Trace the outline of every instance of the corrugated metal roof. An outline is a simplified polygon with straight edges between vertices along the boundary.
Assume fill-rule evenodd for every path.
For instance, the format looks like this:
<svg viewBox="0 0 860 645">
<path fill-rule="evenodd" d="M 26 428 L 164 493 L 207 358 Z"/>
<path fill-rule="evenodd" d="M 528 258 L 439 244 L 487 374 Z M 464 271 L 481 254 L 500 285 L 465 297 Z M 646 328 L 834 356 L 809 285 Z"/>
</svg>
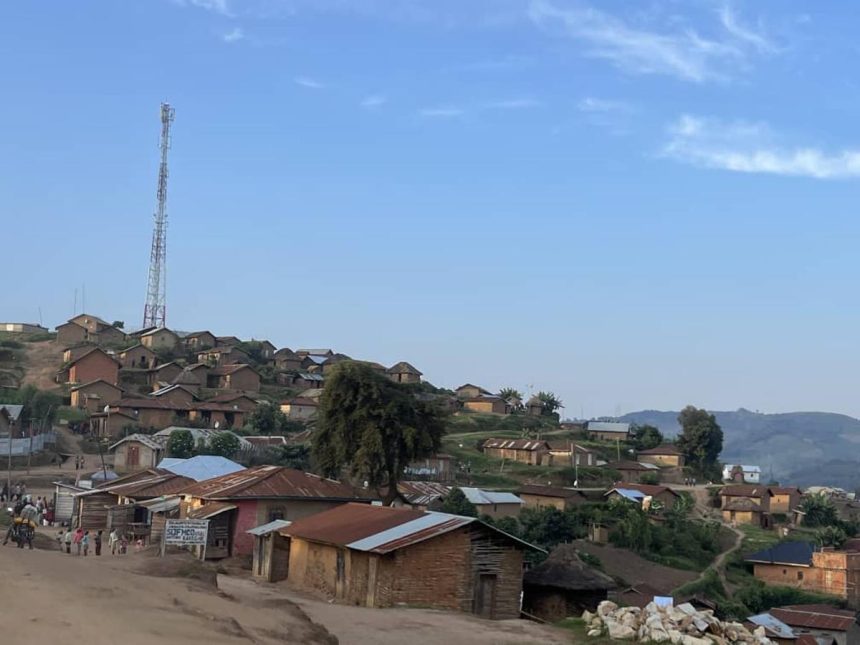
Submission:
<svg viewBox="0 0 860 645">
<path fill-rule="evenodd" d="M 159 463 L 158 468 L 167 470 L 175 474 L 186 477 L 198 482 L 245 470 L 245 467 L 222 456 L 199 455 L 188 459 L 175 459 L 163 460 Z M 172 463 L 164 463 L 168 461 Z"/>
<path fill-rule="evenodd" d="M 148 500 L 137 502 L 137 505 L 146 508 L 153 513 L 159 513 L 168 512 L 179 508 L 182 499 L 178 496 L 161 496 L 159 497 Z"/>
<path fill-rule="evenodd" d="M 548 443 L 542 440 L 520 439 L 509 439 L 489 438 L 483 442 L 483 448 L 505 449 L 516 450 L 534 451 L 540 449 L 549 449 Z"/>
<path fill-rule="evenodd" d="M 187 513 L 187 517 L 190 519 L 209 519 L 222 513 L 233 510 L 237 508 L 235 505 L 226 503 L 213 502 L 192 510 Z"/>
<path fill-rule="evenodd" d="M 587 424 L 587 430 L 591 432 L 614 432 L 627 434 L 629 431 L 630 423 L 610 422 L 603 422 L 589 421 Z"/>
<path fill-rule="evenodd" d="M 275 520 L 273 521 L 251 529 L 246 531 L 246 533 L 260 537 L 287 527 L 291 525 L 292 522 L 285 520 Z"/>
<path fill-rule="evenodd" d="M 768 613 L 759 614 L 750 617 L 746 620 L 758 626 L 762 626 L 771 633 L 779 638 L 788 639 L 793 639 L 797 637 L 789 626 Z"/>
<path fill-rule="evenodd" d="M 577 489 L 553 486 L 535 485 L 522 485 L 517 492 L 520 495 L 531 495 L 558 498 L 563 498 L 586 497 L 582 491 Z"/>
<path fill-rule="evenodd" d="M 268 466 L 259 466 L 194 484 L 186 489 L 182 494 L 207 499 L 304 498 L 314 498 L 344 500 L 353 500 L 367 498 L 366 494 L 344 483 L 286 467 Z"/>
<path fill-rule="evenodd" d="M 807 566 L 811 565 L 813 553 L 818 549 L 815 544 L 808 542 L 793 541 L 778 544 L 747 556 L 744 561 L 772 564 L 783 564 Z"/>
<path fill-rule="evenodd" d="M 474 522 L 475 518 L 459 516 L 444 513 L 428 512 L 423 516 L 391 528 L 379 532 L 346 545 L 349 549 L 384 554 L 456 529 Z"/>
<path fill-rule="evenodd" d="M 446 496 L 451 491 L 451 487 L 437 482 L 421 481 L 404 481 L 397 484 L 398 493 L 402 496 L 410 503 L 415 505 L 426 506 L 439 499 Z"/>
<path fill-rule="evenodd" d="M 614 492 L 627 499 L 635 502 L 639 502 L 643 501 L 646 495 L 640 491 L 624 488 L 615 488 L 610 491 L 610 493 Z"/>
<path fill-rule="evenodd" d="M 109 447 L 109 450 L 113 450 L 123 443 L 130 442 L 138 442 L 154 450 L 159 450 L 163 449 L 166 443 L 166 439 L 156 438 L 152 435 L 147 435 L 136 433 L 123 438 Z"/>
<path fill-rule="evenodd" d="M 470 487 L 461 487 L 460 489 L 464 494 L 470 503 L 478 505 L 489 504 L 523 504 L 523 500 L 512 493 L 506 492 L 502 492 L 486 491 L 478 488 Z"/>
<path fill-rule="evenodd" d="M 785 608 L 772 608 L 768 613 L 789 626 L 836 631 L 848 631 L 856 622 L 855 616 L 850 612 L 840 614 L 838 610 L 834 609 L 826 613 L 811 611 L 801 611 Z"/>
<path fill-rule="evenodd" d="M 0 409 L 5 410 L 13 421 L 17 421 L 20 416 L 24 406 L 16 404 L 0 404 Z"/>
</svg>

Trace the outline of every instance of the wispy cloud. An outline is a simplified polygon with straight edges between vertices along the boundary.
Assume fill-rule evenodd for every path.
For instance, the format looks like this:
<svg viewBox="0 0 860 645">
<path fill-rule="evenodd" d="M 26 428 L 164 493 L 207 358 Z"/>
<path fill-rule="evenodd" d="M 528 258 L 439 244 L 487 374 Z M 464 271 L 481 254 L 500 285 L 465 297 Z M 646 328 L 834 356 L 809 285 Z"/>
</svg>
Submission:
<svg viewBox="0 0 860 645">
<path fill-rule="evenodd" d="M 719 9 L 719 14 L 722 25 L 728 33 L 740 41 L 745 42 L 762 52 L 767 53 L 775 53 L 778 49 L 775 44 L 768 39 L 762 32 L 758 32 L 742 25 L 729 4 L 725 4 Z"/>
<path fill-rule="evenodd" d="M 294 83 L 303 87 L 316 90 L 326 88 L 325 84 L 311 78 L 303 76 L 298 76 L 293 79 Z"/>
<path fill-rule="evenodd" d="M 516 98 L 489 102 L 482 106 L 486 109 L 515 110 L 532 108 L 542 106 L 541 102 L 535 99 L 529 98 Z"/>
<path fill-rule="evenodd" d="M 626 113 L 632 110 L 630 105 L 621 101 L 602 99 L 594 97 L 586 97 L 577 102 L 577 108 L 580 112 L 589 113 Z"/>
<path fill-rule="evenodd" d="M 227 43 L 230 44 L 237 42 L 244 39 L 245 35 L 244 31 L 240 28 L 237 27 L 222 35 L 222 40 Z"/>
<path fill-rule="evenodd" d="M 194 6 L 226 16 L 233 16 L 228 4 L 228 0 L 173 0 L 179 4 Z"/>
<path fill-rule="evenodd" d="M 669 127 L 669 139 L 662 152 L 664 156 L 698 166 L 740 172 L 806 177 L 820 179 L 837 179 L 860 177 L 860 150 L 847 150 L 827 152 L 815 147 L 793 147 L 781 145 L 778 136 L 764 123 L 733 122 L 725 123 L 714 119 L 683 115 Z"/>
<path fill-rule="evenodd" d="M 454 118 L 462 116 L 465 114 L 465 110 L 456 107 L 452 107 L 432 107 L 419 110 L 419 115 L 423 117 L 434 118 Z"/>
<path fill-rule="evenodd" d="M 608 60 L 623 70 L 633 73 L 670 75 L 686 81 L 699 82 L 727 78 L 739 67 L 744 66 L 751 49 L 762 51 L 771 44 L 761 34 L 742 26 L 727 5 L 721 13 L 722 31 L 718 37 L 707 38 L 688 26 L 673 27 L 667 32 L 650 26 L 633 26 L 612 15 L 590 7 L 560 8 L 548 0 L 532 0 L 529 7 L 529 16 L 533 23 L 544 29 L 561 28 L 567 36 L 587 46 L 586 55 Z"/>
<path fill-rule="evenodd" d="M 385 96 L 376 94 L 366 96 L 360 103 L 360 106 L 366 109 L 374 109 L 378 108 L 387 103 L 387 99 Z"/>
</svg>

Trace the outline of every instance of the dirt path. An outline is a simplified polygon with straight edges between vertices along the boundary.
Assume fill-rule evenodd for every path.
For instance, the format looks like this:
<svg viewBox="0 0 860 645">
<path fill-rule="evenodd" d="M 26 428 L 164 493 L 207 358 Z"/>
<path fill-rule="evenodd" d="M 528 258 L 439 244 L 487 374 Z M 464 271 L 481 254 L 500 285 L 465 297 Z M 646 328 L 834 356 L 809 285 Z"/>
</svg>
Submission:
<svg viewBox="0 0 860 645">
<path fill-rule="evenodd" d="M 0 568 L 5 574 L 0 590 L 0 605 L 9 619 L 3 625 L 4 642 L 48 643 L 57 641 L 86 643 L 90 645 L 150 645 L 154 643 L 228 645 L 244 642 L 266 645 L 286 643 L 307 643 L 317 645 L 330 645 L 337 642 L 326 630 L 315 625 L 294 605 L 284 601 L 276 606 L 246 605 L 199 583 L 173 578 L 156 578 L 134 572 L 150 556 L 138 555 L 123 557 L 80 557 L 62 554 L 57 551 L 21 550 L 8 546 L 0 548 Z"/>
<path fill-rule="evenodd" d="M 408 643 L 427 645 L 554 645 L 568 644 L 572 641 L 567 631 L 522 620 L 486 621 L 469 615 L 425 609 L 404 608 L 372 609 L 330 603 L 289 589 L 285 584 L 265 585 L 234 577 L 218 576 L 218 587 L 229 595 L 255 604 L 287 601 L 296 605 L 315 622 L 325 626 L 327 630 L 336 636 L 340 645 L 401 645 Z"/>
<path fill-rule="evenodd" d="M 58 386 L 54 379 L 55 374 L 62 364 L 63 348 L 54 341 L 49 340 L 32 343 L 25 343 L 25 366 L 26 370 L 21 385 L 31 384 L 42 390 L 57 390 Z"/>
</svg>

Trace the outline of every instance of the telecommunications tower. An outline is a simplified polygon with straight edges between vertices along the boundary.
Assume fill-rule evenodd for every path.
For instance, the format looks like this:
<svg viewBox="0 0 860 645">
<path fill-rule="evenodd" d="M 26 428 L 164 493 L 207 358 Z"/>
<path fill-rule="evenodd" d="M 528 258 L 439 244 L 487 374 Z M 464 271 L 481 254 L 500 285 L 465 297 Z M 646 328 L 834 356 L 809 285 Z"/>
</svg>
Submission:
<svg viewBox="0 0 860 645">
<path fill-rule="evenodd" d="M 170 126 L 174 119 L 174 109 L 167 103 L 161 103 L 161 134 L 160 145 L 161 157 L 159 170 L 157 196 L 157 208 L 155 212 L 147 293 L 143 321 L 143 328 L 164 327 L 166 323 L 166 245 L 167 213 L 166 209 L 168 168 L 168 151 L 170 147 Z"/>
</svg>

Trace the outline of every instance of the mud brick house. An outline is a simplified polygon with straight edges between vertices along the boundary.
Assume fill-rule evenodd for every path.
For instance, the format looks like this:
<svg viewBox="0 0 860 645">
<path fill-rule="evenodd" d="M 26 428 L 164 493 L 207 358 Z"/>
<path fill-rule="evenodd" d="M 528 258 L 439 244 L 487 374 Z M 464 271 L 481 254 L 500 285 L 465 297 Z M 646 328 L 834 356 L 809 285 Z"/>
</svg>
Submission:
<svg viewBox="0 0 860 645">
<path fill-rule="evenodd" d="M 13 438 L 22 436 L 22 431 L 19 420 L 23 409 L 23 405 L 0 403 L 0 434 L 13 437 Z"/>
<path fill-rule="evenodd" d="M 792 587 L 837 596 L 844 599 L 851 608 L 856 609 L 860 606 L 860 552 L 851 552 L 819 547 L 813 543 L 803 542 L 784 542 L 745 557 L 745 561 L 754 565 L 754 576 L 767 584 Z"/>
<path fill-rule="evenodd" d="M 260 356 L 266 362 L 274 360 L 274 355 L 276 351 L 276 346 L 266 339 L 261 341 L 251 341 L 259 343 Z"/>
<path fill-rule="evenodd" d="M 123 368 L 148 369 L 154 367 L 157 361 L 157 355 L 150 349 L 141 344 L 137 344 L 118 353 L 118 358 Z"/>
<path fill-rule="evenodd" d="M 493 393 L 479 386 L 473 384 L 467 383 L 462 385 L 455 390 L 455 395 L 460 399 L 469 399 L 484 396 L 493 396 Z"/>
<path fill-rule="evenodd" d="M 111 325 L 98 317 L 87 314 L 81 314 L 70 319 L 64 324 L 57 326 L 57 343 L 62 346 L 67 346 L 85 342 L 97 344 L 118 344 L 125 341 L 126 335 L 123 331 Z"/>
<path fill-rule="evenodd" d="M 242 341 L 238 337 L 234 336 L 216 336 L 215 346 L 235 346 L 240 345 Z"/>
<path fill-rule="evenodd" d="M 523 508 L 541 508 L 550 507 L 563 511 L 583 503 L 589 501 L 586 495 L 583 491 L 576 489 L 552 486 L 532 485 L 522 485 L 516 494 L 523 502 Z"/>
<path fill-rule="evenodd" d="M 254 538 L 254 545 L 252 561 L 252 575 L 267 582 L 278 582 L 287 578 L 289 567 L 289 559 L 290 539 L 280 534 L 279 530 L 290 526 L 291 522 L 284 520 L 275 520 L 246 531 Z"/>
<path fill-rule="evenodd" d="M 630 423 L 588 421 L 586 428 L 589 438 L 604 441 L 627 441 L 630 437 Z"/>
<path fill-rule="evenodd" d="M 218 346 L 198 352 L 197 362 L 212 366 L 219 366 L 242 363 L 250 363 L 250 358 L 247 353 L 235 346 Z"/>
<path fill-rule="evenodd" d="M 288 582 L 292 585 L 348 604 L 370 607 L 414 605 L 465 612 L 492 619 L 511 619 L 519 617 L 524 550 L 537 548 L 472 518 L 419 510 L 366 505 L 350 503 L 294 522 L 278 532 L 290 538 Z"/>
<path fill-rule="evenodd" d="M 22 334 L 39 334 L 48 333 L 48 329 L 38 324 L 26 323 L 17 323 L 8 322 L 4 323 L 0 323 L 0 332 Z"/>
<path fill-rule="evenodd" d="M 299 355 L 288 348 L 283 348 L 275 352 L 274 357 L 275 365 L 276 369 L 287 371 L 298 371 L 302 369 L 302 365 L 303 359 Z"/>
<path fill-rule="evenodd" d="M 180 408 L 189 407 L 196 399 L 195 393 L 189 389 L 181 385 L 174 384 L 162 387 L 150 393 L 152 397 L 166 402 L 172 405 Z"/>
<path fill-rule="evenodd" d="M 106 405 L 113 405 L 122 398 L 123 390 L 116 385 L 102 379 L 98 379 L 87 383 L 72 387 L 70 391 L 70 405 L 73 407 L 86 410 L 91 413 L 103 410 Z"/>
<path fill-rule="evenodd" d="M 490 414 L 503 415 L 509 413 L 508 403 L 503 399 L 495 395 L 481 395 L 476 397 L 462 399 L 462 404 L 465 409 L 475 412 Z"/>
<path fill-rule="evenodd" d="M 182 343 L 187 351 L 192 352 L 196 352 L 201 350 L 210 348 L 215 346 L 217 341 L 215 335 L 208 331 L 197 331 L 185 335 L 182 339 Z"/>
<path fill-rule="evenodd" d="M 563 466 L 571 466 L 575 465 L 588 466 L 596 466 L 597 462 L 597 457 L 595 452 L 571 441 L 565 440 L 556 440 L 552 441 L 548 441 L 549 451 L 552 465 Z"/>
<path fill-rule="evenodd" d="M 548 465 L 550 459 L 549 455 L 550 447 L 546 441 L 526 439 L 505 439 L 487 438 L 482 445 L 482 451 L 485 455 L 496 458 L 509 460 L 534 465 Z"/>
<path fill-rule="evenodd" d="M 208 403 L 216 403 L 228 405 L 233 409 L 245 412 L 253 412 L 258 406 L 257 400 L 250 396 L 241 392 L 223 392 L 207 400 Z"/>
<path fill-rule="evenodd" d="M 762 512 L 770 512 L 771 491 L 767 486 L 739 484 L 737 485 L 728 485 L 720 489 L 721 508 L 725 508 L 731 503 L 741 499 L 747 499 L 756 503 L 760 508 Z"/>
<path fill-rule="evenodd" d="M 769 503 L 769 510 L 771 514 L 790 514 L 799 506 L 802 498 L 802 491 L 795 487 L 784 487 L 772 486 L 767 488 L 770 494 Z"/>
<path fill-rule="evenodd" d="M 68 363 L 59 374 L 61 382 L 64 376 L 67 382 L 73 385 L 88 383 L 98 380 L 102 380 L 114 385 L 118 383 L 120 365 L 114 358 L 98 347 L 89 347 Z"/>
<path fill-rule="evenodd" d="M 671 509 L 681 496 L 678 493 L 666 486 L 641 484 L 628 482 L 619 482 L 608 492 L 604 495 L 607 499 L 620 498 L 635 502 L 645 506 L 647 497 L 660 503 L 665 510 Z"/>
<path fill-rule="evenodd" d="M 247 414 L 238 404 L 228 403 L 221 403 L 210 401 L 204 401 L 191 404 L 188 410 L 189 420 L 203 422 L 207 427 L 223 429 L 242 427 Z"/>
<path fill-rule="evenodd" d="M 548 622 L 556 622 L 571 616 L 578 616 L 584 611 L 596 611 L 598 604 L 607 598 L 609 590 L 617 588 L 615 581 L 608 575 L 585 564 L 580 558 L 574 545 L 563 544 L 556 547 L 545 561 L 525 573 L 523 583 L 523 610 L 529 614 Z"/>
<path fill-rule="evenodd" d="M 407 362 L 401 361 L 386 370 L 388 375 L 394 382 L 401 383 L 420 383 L 423 374 L 413 366 Z"/>
<path fill-rule="evenodd" d="M 261 379 L 259 373 L 247 364 L 230 364 L 212 368 L 209 372 L 207 379 L 207 387 L 228 390 L 250 392 L 254 393 L 259 392 Z"/>
<path fill-rule="evenodd" d="M 160 389 L 163 384 L 171 384 L 183 371 L 183 367 L 174 361 L 156 366 L 149 371 L 149 383 L 156 389 Z"/>
<path fill-rule="evenodd" d="M 296 373 L 277 374 L 277 381 L 280 385 L 284 385 L 299 390 L 314 388 L 320 388 L 324 387 L 325 377 L 320 373 L 298 372 Z"/>
<path fill-rule="evenodd" d="M 769 514 L 763 510 L 760 504 L 752 499 L 744 497 L 731 498 L 727 503 L 723 505 L 721 511 L 724 522 L 733 525 L 749 525 L 767 528 L 770 526 Z"/>
<path fill-rule="evenodd" d="M 486 515 L 493 518 L 510 517 L 517 517 L 522 509 L 523 501 L 513 493 L 489 491 L 473 487 L 459 487 L 469 501 L 475 506 L 479 516 Z"/>
<path fill-rule="evenodd" d="M 210 542 L 207 546 L 207 557 L 216 558 L 252 554 L 254 538 L 246 534 L 248 530 L 277 519 L 292 521 L 318 513 L 351 501 L 371 502 L 372 498 L 365 493 L 346 484 L 289 468 L 277 466 L 259 466 L 236 473 L 201 482 L 182 491 L 184 508 L 189 518 L 210 519 Z"/>
<path fill-rule="evenodd" d="M 118 441 L 110 446 L 109 450 L 114 456 L 114 469 L 117 473 L 122 474 L 155 468 L 161 461 L 166 451 L 167 437 L 158 437 L 140 434 L 132 434 Z"/>
<path fill-rule="evenodd" d="M 674 444 L 665 444 L 655 448 L 639 451 L 637 458 L 639 462 L 653 464 L 662 467 L 683 467 L 685 462 L 682 452 Z"/>
<path fill-rule="evenodd" d="M 174 351 L 180 344 L 180 339 L 177 334 L 165 327 L 145 329 L 136 334 L 141 344 L 156 352 L 161 351 Z"/>
<path fill-rule="evenodd" d="M 182 372 L 173 379 L 174 383 L 183 385 L 191 389 L 196 392 L 200 388 L 204 388 L 207 386 L 208 374 L 211 368 L 207 365 L 203 363 L 196 363 L 187 365 L 183 368 Z"/>
<path fill-rule="evenodd" d="M 644 476 L 654 473 L 655 474 L 659 472 L 659 468 L 652 464 L 645 464 L 634 461 L 623 460 L 605 464 L 603 468 L 615 471 L 619 473 L 621 480 L 625 481 L 640 482 Z"/>
<path fill-rule="evenodd" d="M 311 399 L 298 397 L 281 402 L 280 409 L 288 418 L 296 420 L 308 420 L 316 416 L 319 406 L 317 402 Z"/>
</svg>

